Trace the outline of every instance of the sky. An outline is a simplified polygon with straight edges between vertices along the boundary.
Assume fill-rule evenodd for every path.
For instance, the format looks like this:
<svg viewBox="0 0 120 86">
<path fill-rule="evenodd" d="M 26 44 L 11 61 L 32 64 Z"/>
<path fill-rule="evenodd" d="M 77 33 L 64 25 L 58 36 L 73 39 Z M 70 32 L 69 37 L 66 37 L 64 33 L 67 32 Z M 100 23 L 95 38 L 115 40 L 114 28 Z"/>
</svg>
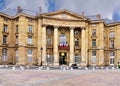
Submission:
<svg viewBox="0 0 120 86">
<path fill-rule="evenodd" d="M 0 0 L 0 10 L 8 9 L 15 10 L 17 9 L 17 6 L 19 6 L 23 8 L 24 9 L 32 10 L 33 11 L 37 12 L 39 11 L 39 7 L 43 8 L 42 9 L 42 13 L 50 12 L 58 10 L 66 9 L 70 11 L 72 11 L 76 13 L 81 14 L 83 10 L 86 16 L 94 15 L 99 14 L 101 14 L 102 18 L 106 18 L 115 20 L 119 20 L 120 22 L 120 0 Z"/>
</svg>

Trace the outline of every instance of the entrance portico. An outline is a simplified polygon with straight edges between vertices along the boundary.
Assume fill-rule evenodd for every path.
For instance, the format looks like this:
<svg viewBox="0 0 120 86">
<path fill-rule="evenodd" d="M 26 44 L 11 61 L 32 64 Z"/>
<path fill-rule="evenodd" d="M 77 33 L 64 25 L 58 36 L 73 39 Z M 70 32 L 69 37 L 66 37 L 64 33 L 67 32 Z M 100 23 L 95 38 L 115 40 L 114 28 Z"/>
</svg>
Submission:
<svg viewBox="0 0 120 86">
<path fill-rule="evenodd" d="M 83 17 L 71 14 L 68 14 L 70 13 L 65 11 L 63 12 L 57 13 L 56 15 L 54 14 L 55 15 L 52 14 L 48 15 L 41 15 L 43 16 L 43 20 L 42 22 L 44 26 L 46 26 L 47 27 L 43 27 L 42 30 L 45 30 L 46 28 L 46 32 L 51 27 L 51 31 L 53 32 L 53 35 L 51 36 L 47 34 L 47 32 L 42 35 L 44 39 L 42 40 L 44 40 L 44 44 L 42 46 L 47 49 L 44 49 L 44 53 L 42 53 L 44 57 L 43 56 L 44 64 L 42 65 L 46 65 L 47 61 L 46 63 L 46 58 L 45 53 L 51 53 L 53 54 L 54 61 L 53 62 L 54 65 L 57 66 L 61 64 L 66 64 L 70 66 L 74 63 L 75 63 L 75 51 L 80 52 L 78 53 L 79 55 L 77 56 L 81 56 L 81 63 L 79 63 L 83 66 L 86 66 L 86 62 L 87 62 L 86 58 L 87 58 L 86 56 L 87 52 L 87 48 L 86 44 L 88 43 L 86 40 L 86 22 L 85 24 L 86 19 Z M 75 29 L 78 30 L 78 35 L 79 33 L 78 38 L 79 39 L 78 42 L 80 44 L 76 45 L 75 44 Z M 47 38 L 53 39 L 50 41 L 52 41 L 51 45 L 52 47 L 50 48 L 44 46 L 48 45 L 46 41 L 48 40 Z M 58 18 L 63 15 L 63 14 L 67 16 L 64 18 Z M 78 20 L 77 17 L 82 18 Z M 61 50 L 65 51 L 67 52 L 61 52 Z M 74 21 L 70 18 L 73 17 Z M 77 46 L 78 48 L 76 49 L 75 47 Z M 56 17 L 54 17 L 54 16 L 58 16 Z M 52 16 L 53 15 L 53 18 Z M 49 52 L 48 51 L 49 49 Z"/>
</svg>

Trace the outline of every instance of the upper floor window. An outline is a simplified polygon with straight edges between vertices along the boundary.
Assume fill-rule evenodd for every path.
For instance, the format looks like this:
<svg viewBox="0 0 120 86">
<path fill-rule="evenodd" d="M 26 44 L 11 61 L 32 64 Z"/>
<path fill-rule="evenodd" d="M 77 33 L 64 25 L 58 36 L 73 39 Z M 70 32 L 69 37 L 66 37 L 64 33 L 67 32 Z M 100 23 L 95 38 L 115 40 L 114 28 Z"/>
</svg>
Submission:
<svg viewBox="0 0 120 86">
<path fill-rule="evenodd" d="M 16 25 L 16 33 L 18 33 L 18 25 Z"/>
<path fill-rule="evenodd" d="M 3 31 L 6 32 L 7 32 L 8 28 L 8 27 L 5 23 L 4 26 Z"/>
<path fill-rule="evenodd" d="M 115 27 L 116 26 L 111 26 L 110 29 L 114 29 Z"/>
<path fill-rule="evenodd" d="M 92 36 L 96 36 L 96 29 L 93 29 L 92 32 Z"/>
<path fill-rule="evenodd" d="M 34 21 L 32 19 L 28 19 L 28 22 L 31 23 Z"/>
<path fill-rule="evenodd" d="M 3 35 L 3 44 L 7 44 L 7 36 L 5 35 Z"/>
<path fill-rule="evenodd" d="M 18 44 L 18 36 L 16 36 L 16 44 Z"/>
<path fill-rule="evenodd" d="M 33 49 L 28 49 L 28 62 L 32 62 L 32 52 L 33 54 L 32 50 Z"/>
<path fill-rule="evenodd" d="M 75 46 L 79 46 L 79 42 L 78 38 L 75 38 Z"/>
<path fill-rule="evenodd" d="M 7 59 L 7 50 L 8 49 L 4 48 L 2 50 L 2 60 L 4 63 Z"/>
<path fill-rule="evenodd" d="M 96 39 L 92 39 L 92 47 L 96 47 Z"/>
<path fill-rule="evenodd" d="M 66 35 L 65 34 L 61 34 L 60 37 L 60 44 L 66 44 L 67 43 L 66 39 Z"/>
<path fill-rule="evenodd" d="M 47 34 L 50 35 L 52 34 L 52 31 L 49 27 L 47 30 Z"/>
<path fill-rule="evenodd" d="M 110 40 L 110 48 L 114 48 L 114 40 Z"/>
<path fill-rule="evenodd" d="M 110 38 L 114 38 L 114 32 L 112 32 L 114 31 L 110 32 Z"/>
<path fill-rule="evenodd" d="M 32 44 L 32 36 L 28 36 L 28 44 Z"/>
<path fill-rule="evenodd" d="M 8 20 L 9 19 L 5 17 L 4 20 L 4 22 L 7 22 Z"/>
<path fill-rule="evenodd" d="M 28 28 L 28 32 L 31 33 L 32 33 L 33 26 L 31 25 L 29 25 Z"/>
<path fill-rule="evenodd" d="M 47 45 L 51 45 L 52 43 L 51 44 L 52 40 L 51 42 L 51 37 L 48 37 L 47 40 Z"/>
</svg>

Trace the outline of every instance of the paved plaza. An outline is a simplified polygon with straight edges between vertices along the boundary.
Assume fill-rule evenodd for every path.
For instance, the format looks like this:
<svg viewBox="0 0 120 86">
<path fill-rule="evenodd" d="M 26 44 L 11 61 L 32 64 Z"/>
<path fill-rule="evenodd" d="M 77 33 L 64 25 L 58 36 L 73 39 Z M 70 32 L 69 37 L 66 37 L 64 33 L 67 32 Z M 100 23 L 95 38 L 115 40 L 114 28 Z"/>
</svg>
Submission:
<svg viewBox="0 0 120 86">
<path fill-rule="evenodd" d="M 87 69 L 87 68 L 79 70 L 60 70 L 62 69 L 54 70 L 41 70 L 38 68 L 37 67 L 33 69 L 28 67 L 28 69 L 15 69 L 11 67 L 12 68 L 6 67 L 4 68 L 0 68 L 0 86 L 120 86 L 120 70 L 118 69 L 112 69 L 106 68 L 108 69 Z"/>
</svg>

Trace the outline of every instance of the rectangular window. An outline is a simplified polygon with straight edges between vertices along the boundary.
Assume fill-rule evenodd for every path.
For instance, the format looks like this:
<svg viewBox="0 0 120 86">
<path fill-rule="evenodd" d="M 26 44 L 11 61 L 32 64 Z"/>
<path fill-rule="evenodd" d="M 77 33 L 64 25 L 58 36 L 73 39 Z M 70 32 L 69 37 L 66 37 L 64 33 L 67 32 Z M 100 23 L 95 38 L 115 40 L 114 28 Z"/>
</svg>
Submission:
<svg viewBox="0 0 120 86">
<path fill-rule="evenodd" d="M 16 25 L 16 33 L 18 33 L 18 25 Z"/>
<path fill-rule="evenodd" d="M 5 35 L 3 35 L 3 44 L 7 44 L 7 36 Z"/>
<path fill-rule="evenodd" d="M 110 64 L 113 65 L 114 65 L 114 60 L 115 56 L 114 58 L 115 54 L 112 50 L 110 53 Z"/>
<path fill-rule="evenodd" d="M 16 36 L 16 44 L 18 44 L 18 36 Z"/>
<path fill-rule="evenodd" d="M 48 63 L 52 63 L 53 62 L 53 58 L 52 55 L 48 54 L 47 53 L 47 58 L 46 58 Z"/>
<path fill-rule="evenodd" d="M 96 51 L 92 51 L 92 63 L 96 63 Z"/>
<path fill-rule="evenodd" d="M 18 63 L 18 48 L 16 51 L 16 63 Z"/>
<path fill-rule="evenodd" d="M 96 36 L 96 29 L 95 29 L 93 30 L 92 31 L 92 36 Z"/>
<path fill-rule="evenodd" d="M 7 32 L 8 27 L 5 23 L 4 25 L 3 32 Z"/>
<path fill-rule="evenodd" d="M 34 21 L 32 19 L 28 19 L 28 22 L 31 23 Z"/>
<path fill-rule="evenodd" d="M 7 22 L 9 20 L 6 18 L 4 18 L 4 22 Z"/>
<path fill-rule="evenodd" d="M 28 44 L 32 44 L 32 36 L 28 36 Z"/>
<path fill-rule="evenodd" d="M 79 40 L 77 39 L 75 39 L 75 46 L 79 46 Z"/>
<path fill-rule="evenodd" d="M 51 45 L 52 43 L 51 44 L 52 40 L 51 42 L 51 37 L 48 37 L 47 40 L 47 45 Z"/>
<path fill-rule="evenodd" d="M 96 39 L 92 39 L 92 47 L 96 47 Z"/>
<path fill-rule="evenodd" d="M 31 25 L 29 25 L 28 28 L 28 32 L 31 33 L 32 33 L 33 26 Z"/>
<path fill-rule="evenodd" d="M 7 50 L 8 49 L 4 48 L 2 50 L 2 60 L 4 63 L 7 59 Z"/>
<path fill-rule="evenodd" d="M 28 49 L 28 62 L 32 62 L 32 49 Z"/>
<path fill-rule="evenodd" d="M 114 32 L 110 32 L 110 38 L 114 38 Z"/>
<path fill-rule="evenodd" d="M 80 62 L 80 58 L 78 54 L 75 54 L 75 56 L 74 60 L 76 63 Z"/>
<path fill-rule="evenodd" d="M 110 40 L 110 48 L 114 48 L 114 40 Z"/>
</svg>

